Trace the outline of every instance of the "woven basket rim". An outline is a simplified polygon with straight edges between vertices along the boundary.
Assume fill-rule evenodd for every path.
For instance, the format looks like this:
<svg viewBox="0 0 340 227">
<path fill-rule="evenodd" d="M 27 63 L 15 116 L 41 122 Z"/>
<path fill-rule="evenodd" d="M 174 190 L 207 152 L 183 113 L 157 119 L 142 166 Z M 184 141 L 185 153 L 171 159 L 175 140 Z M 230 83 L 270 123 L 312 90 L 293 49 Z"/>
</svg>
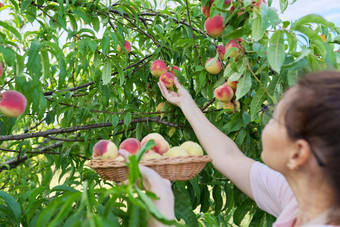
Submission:
<svg viewBox="0 0 340 227">
<path fill-rule="evenodd" d="M 205 163 L 210 162 L 213 160 L 207 155 L 199 155 L 197 156 L 184 156 L 168 157 L 164 157 L 157 159 L 142 160 L 141 159 L 140 164 L 147 166 L 172 165 L 190 163 Z M 125 162 L 126 161 L 112 160 L 107 160 L 93 159 L 86 165 L 93 168 L 103 168 L 122 167 L 127 166 Z"/>
</svg>

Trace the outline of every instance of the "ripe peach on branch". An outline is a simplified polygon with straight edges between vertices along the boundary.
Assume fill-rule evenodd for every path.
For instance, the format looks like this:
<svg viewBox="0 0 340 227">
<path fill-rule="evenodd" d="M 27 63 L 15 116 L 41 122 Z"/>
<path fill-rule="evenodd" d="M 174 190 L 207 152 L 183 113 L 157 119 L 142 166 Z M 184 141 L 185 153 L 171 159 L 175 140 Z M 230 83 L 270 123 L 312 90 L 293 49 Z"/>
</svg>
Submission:
<svg viewBox="0 0 340 227">
<path fill-rule="evenodd" d="M 131 45 L 129 41 L 125 40 L 124 45 L 125 50 L 126 48 L 127 53 L 130 53 L 131 51 Z M 122 51 L 122 49 L 120 45 L 118 43 L 117 45 L 117 51 L 124 53 L 124 51 Z"/>
<path fill-rule="evenodd" d="M 160 77 L 159 81 L 164 83 L 167 88 L 172 88 L 174 85 L 174 80 L 175 78 L 173 74 L 169 72 L 164 72 L 166 73 L 163 73 Z"/>
<path fill-rule="evenodd" d="M 243 47 L 241 43 L 244 41 L 240 38 L 232 40 L 231 41 L 227 43 L 226 48 L 226 53 L 229 49 L 234 48 L 235 50 L 230 53 L 229 56 L 229 57 L 234 58 L 232 57 L 237 57 L 243 49 Z"/>
<path fill-rule="evenodd" d="M 237 87 L 238 81 L 235 81 L 227 80 L 227 82 L 226 82 L 228 86 L 232 88 L 234 92 L 236 91 Z"/>
<path fill-rule="evenodd" d="M 26 97 L 24 95 L 17 91 L 4 91 L 0 96 L 0 111 L 5 115 L 9 117 L 17 117 L 23 114 L 25 111 L 27 103 Z"/>
<path fill-rule="evenodd" d="M 215 0 L 210 0 L 209 5 L 208 3 L 208 7 L 205 5 L 202 6 L 201 10 L 203 15 L 208 18 L 209 16 L 210 18 L 210 11 L 212 4 L 214 1 Z"/>
<path fill-rule="evenodd" d="M 221 102 L 229 103 L 232 98 L 233 98 L 234 94 L 233 89 L 230 87 L 225 83 L 220 86 L 216 88 L 215 87 L 214 93 L 215 99 Z"/>
<path fill-rule="evenodd" d="M 224 58 L 226 51 L 226 46 L 222 45 L 218 45 L 216 49 L 219 54 L 220 61 L 221 59 L 223 62 Z"/>
<path fill-rule="evenodd" d="M 168 71 L 174 75 L 175 77 L 176 75 L 175 71 L 176 69 L 179 73 L 180 72 L 180 68 L 178 66 L 172 65 L 174 66 L 168 66 Z"/>
<path fill-rule="evenodd" d="M 152 75 L 156 77 L 160 77 L 163 73 L 167 72 L 167 66 L 165 62 L 161 60 L 156 60 L 152 62 L 150 69 Z"/>
<path fill-rule="evenodd" d="M 207 60 L 205 64 L 205 68 L 208 73 L 209 71 L 209 73 L 214 75 L 219 73 L 220 72 L 222 68 L 222 64 L 221 63 L 218 59 L 214 58 L 211 58 Z"/>
<path fill-rule="evenodd" d="M 224 23 L 224 17 L 220 16 L 222 15 L 218 15 L 211 18 L 206 19 L 205 23 L 204 24 L 205 29 L 207 33 L 211 36 L 215 38 L 221 36 L 225 28 Z"/>
</svg>

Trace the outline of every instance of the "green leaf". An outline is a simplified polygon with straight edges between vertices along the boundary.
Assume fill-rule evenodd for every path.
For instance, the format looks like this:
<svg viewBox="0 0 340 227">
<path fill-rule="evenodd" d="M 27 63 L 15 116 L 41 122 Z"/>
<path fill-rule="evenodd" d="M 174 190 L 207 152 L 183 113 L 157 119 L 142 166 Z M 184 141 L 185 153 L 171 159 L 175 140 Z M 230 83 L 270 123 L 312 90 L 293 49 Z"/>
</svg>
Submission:
<svg viewBox="0 0 340 227">
<path fill-rule="evenodd" d="M 268 61 L 270 65 L 276 72 L 280 73 L 281 69 L 281 65 L 282 66 L 285 59 L 285 55 L 284 38 L 284 32 L 280 30 L 277 30 L 272 36 L 270 42 L 269 40 L 269 45 L 267 49 L 268 59 Z"/>
<path fill-rule="evenodd" d="M 250 75 L 251 74 L 247 73 L 241 77 L 238 81 L 236 93 L 236 100 L 238 100 L 244 96 L 248 93 L 250 89 L 252 84 L 252 80 Z"/>
<path fill-rule="evenodd" d="M 119 122 L 119 117 L 117 115 L 113 115 L 111 122 L 113 127 L 115 128 L 118 124 Z"/>
<path fill-rule="evenodd" d="M 18 202 L 9 194 L 3 191 L 0 191 L 0 198 L 2 198 L 10 209 L 13 214 L 15 218 L 18 222 L 20 221 L 21 213 L 21 208 Z"/>
<path fill-rule="evenodd" d="M 262 87 L 260 87 L 255 93 L 250 104 L 250 108 L 251 120 L 254 120 L 257 116 L 258 112 L 266 97 L 266 92 L 264 88 Z"/>
<path fill-rule="evenodd" d="M 51 190 L 51 192 L 54 191 L 71 192 L 77 192 L 79 191 L 75 189 L 66 185 L 60 185 L 53 187 Z"/>
<path fill-rule="evenodd" d="M 89 18 L 88 17 L 85 12 L 81 11 L 83 10 L 76 9 L 72 12 L 82 18 L 84 21 L 85 22 L 88 24 L 90 24 Z"/>
<path fill-rule="evenodd" d="M 217 184 L 213 187 L 213 191 L 212 194 L 215 204 L 215 215 L 219 214 L 220 213 L 223 206 L 223 199 L 221 193 L 221 186 Z"/>
<path fill-rule="evenodd" d="M 302 48 L 301 46 L 301 55 L 296 59 L 292 62 L 288 64 L 284 65 L 284 67 L 288 67 L 292 66 L 296 64 L 303 59 L 308 55 L 312 52 L 311 51 L 310 49 L 303 46 Z"/>
<path fill-rule="evenodd" d="M 11 66 L 15 65 L 16 55 L 16 54 L 12 49 L 8 47 L 3 47 L 1 44 L 0 47 L 0 51 L 2 54 L 7 64 L 7 65 Z"/>
<path fill-rule="evenodd" d="M 48 79 L 50 74 L 50 63 L 48 54 L 47 50 L 42 49 L 40 52 L 41 54 L 41 60 L 43 69 L 43 73 L 44 79 Z"/>
<path fill-rule="evenodd" d="M 67 76 L 66 65 L 66 61 L 65 56 L 61 53 L 57 55 L 58 64 L 59 68 L 59 74 L 58 87 L 59 89 L 64 85 L 66 76 Z"/>
<path fill-rule="evenodd" d="M 198 224 L 196 216 L 192 209 L 192 204 L 190 200 L 186 195 L 185 193 L 175 188 L 173 188 L 173 191 L 175 199 L 175 215 L 177 219 L 182 219 L 185 221 L 186 225 L 194 227 L 196 226 L 198 227 Z"/>
<path fill-rule="evenodd" d="M 325 42 L 323 42 L 321 38 L 317 33 L 317 32 L 306 26 L 294 26 L 294 30 L 298 31 L 306 35 L 309 39 L 310 44 L 313 44 L 318 50 L 318 51 L 321 55 L 324 61 L 327 65 L 335 67 L 336 65 L 336 58 L 333 50 L 330 45 L 329 45 Z M 322 62 L 317 62 L 320 63 Z"/>
<path fill-rule="evenodd" d="M 111 80 L 111 76 L 112 70 L 111 63 L 110 59 L 107 59 L 105 63 L 104 63 L 102 75 L 102 80 L 104 85 L 108 84 Z"/>
<path fill-rule="evenodd" d="M 70 195 L 66 201 L 63 201 L 63 206 L 59 208 L 61 209 L 58 213 L 55 218 L 54 218 L 48 223 L 47 227 L 51 227 L 62 224 L 63 223 L 63 219 L 67 216 L 72 208 L 72 210 L 74 209 L 72 205 L 81 197 L 81 192 L 77 192 Z"/>
<path fill-rule="evenodd" d="M 261 39 L 264 33 L 262 31 L 262 23 L 261 14 L 256 11 L 253 13 L 252 24 L 252 35 L 255 41 L 257 41 Z"/>
<path fill-rule="evenodd" d="M 26 0 L 24 1 L 20 4 L 20 7 L 23 12 L 32 2 L 32 0 Z"/>
<path fill-rule="evenodd" d="M 95 16 L 96 17 L 92 17 L 92 24 L 95 31 L 98 32 L 100 28 L 100 24 L 99 17 Z"/>
<path fill-rule="evenodd" d="M 324 25 L 326 27 L 332 27 L 330 23 L 321 16 L 319 15 L 314 14 L 310 14 L 303 17 L 294 23 L 292 27 L 292 30 L 294 30 L 298 27 L 303 25 L 310 24 L 314 23 Z"/>
<path fill-rule="evenodd" d="M 20 42 L 22 39 L 21 34 L 12 26 L 8 23 L 6 23 L 0 20 L 0 26 L 4 27 L 6 29 L 15 35 L 18 39 Z"/>
<path fill-rule="evenodd" d="M 288 6 L 288 0 L 280 0 L 280 8 L 282 14 L 284 11 L 285 11 Z"/>
<path fill-rule="evenodd" d="M 130 112 L 128 112 L 125 117 L 124 120 L 124 124 L 125 126 L 129 126 L 130 122 L 131 124 L 132 116 Z"/>
<path fill-rule="evenodd" d="M 137 187 L 135 187 L 135 189 L 137 193 L 146 206 L 150 213 L 156 218 L 163 223 L 168 225 L 175 224 L 176 222 L 175 220 L 171 220 L 166 217 L 161 213 L 160 212 L 150 198 L 143 192 Z"/>
<path fill-rule="evenodd" d="M 24 60 L 25 62 L 25 57 L 18 54 L 16 56 L 17 61 L 16 62 L 16 75 L 17 77 L 21 77 L 23 74 L 23 72 L 25 67 Z"/>
<path fill-rule="evenodd" d="M 262 20 L 261 19 L 262 24 L 261 29 L 261 38 L 268 27 L 269 29 L 270 25 L 271 27 L 275 27 L 277 22 L 278 22 L 279 18 L 279 17 L 276 11 L 272 8 L 267 6 L 268 5 L 262 4 L 261 5 L 261 17 L 266 19 Z"/>
<path fill-rule="evenodd" d="M 137 154 L 137 158 L 138 162 L 141 160 L 144 154 L 144 153 L 153 148 L 156 144 L 154 140 L 152 139 L 150 140 L 148 140 L 147 143 L 146 142 L 142 148 L 141 148 Z"/>
</svg>

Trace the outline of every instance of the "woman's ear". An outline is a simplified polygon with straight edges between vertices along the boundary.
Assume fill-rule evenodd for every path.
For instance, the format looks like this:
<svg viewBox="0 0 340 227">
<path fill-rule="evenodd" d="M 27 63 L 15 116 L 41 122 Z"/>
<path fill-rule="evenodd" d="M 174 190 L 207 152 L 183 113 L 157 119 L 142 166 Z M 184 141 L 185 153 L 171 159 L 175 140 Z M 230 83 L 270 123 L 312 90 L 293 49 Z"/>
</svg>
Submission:
<svg viewBox="0 0 340 227">
<path fill-rule="evenodd" d="M 295 141 L 291 151 L 290 151 L 287 164 L 288 169 L 293 170 L 298 170 L 308 162 L 310 156 L 311 150 L 311 148 L 309 144 L 306 140 L 300 139 L 296 141 Z"/>
</svg>

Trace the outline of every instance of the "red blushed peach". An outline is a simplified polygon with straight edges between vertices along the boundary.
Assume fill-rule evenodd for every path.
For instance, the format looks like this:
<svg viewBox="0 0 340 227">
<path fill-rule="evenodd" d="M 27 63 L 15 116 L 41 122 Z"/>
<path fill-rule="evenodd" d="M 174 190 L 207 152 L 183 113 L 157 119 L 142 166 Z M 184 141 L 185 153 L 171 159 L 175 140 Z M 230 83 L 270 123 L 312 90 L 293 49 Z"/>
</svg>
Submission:
<svg viewBox="0 0 340 227">
<path fill-rule="evenodd" d="M 202 6 L 201 10 L 203 15 L 208 18 L 209 16 L 210 18 L 210 11 L 212 4 L 214 1 L 215 0 L 210 0 L 209 5 L 208 3 L 208 7 L 205 5 Z"/>
<path fill-rule="evenodd" d="M 215 87 L 214 93 L 216 100 L 227 103 L 231 100 L 234 94 L 234 93 L 231 87 L 230 87 L 225 83 L 220 86 L 216 88 Z"/>
<path fill-rule="evenodd" d="M 167 72 L 167 66 L 165 62 L 161 60 L 154 60 L 156 61 L 152 62 L 150 69 L 152 75 L 156 77 L 160 77 L 163 73 Z"/>
<path fill-rule="evenodd" d="M 176 75 L 175 70 L 179 71 L 180 73 L 180 68 L 174 65 L 175 66 L 168 66 L 168 71 L 174 75 L 175 77 Z"/>
<path fill-rule="evenodd" d="M 3 66 L 1 62 L 0 63 L 0 78 L 2 76 L 3 72 Z"/>
<path fill-rule="evenodd" d="M 141 145 L 140 141 L 134 138 L 128 138 L 126 139 L 120 144 L 119 149 L 123 149 L 127 151 L 131 154 L 137 154 L 141 147 Z"/>
<path fill-rule="evenodd" d="M 214 75 L 219 73 L 221 71 L 222 67 L 222 65 L 220 61 L 218 60 L 213 64 L 212 65 L 210 64 L 214 59 L 215 58 L 211 58 L 207 60 L 205 64 L 205 68 L 209 73 Z"/>
<path fill-rule="evenodd" d="M 239 38 L 235 40 L 231 40 L 226 46 L 226 51 L 228 51 L 228 49 L 233 48 L 233 47 L 238 49 L 234 51 L 228 56 L 232 57 L 236 57 L 240 54 L 240 50 L 243 48 L 241 44 L 244 41 L 240 38 Z"/>
<path fill-rule="evenodd" d="M 130 53 L 131 51 L 131 46 L 130 42 L 129 42 L 125 40 L 124 45 L 125 50 L 126 48 L 127 53 Z M 118 43 L 117 45 L 117 51 L 124 53 L 124 51 L 122 51 L 122 49 L 120 45 Z"/>
<path fill-rule="evenodd" d="M 118 155 L 118 150 L 116 145 L 112 142 L 108 140 L 99 140 L 101 141 L 97 142 L 93 148 L 93 159 L 100 159 L 104 160 L 111 159 L 115 159 Z"/>
<path fill-rule="evenodd" d="M 163 136 L 157 133 L 150 133 L 142 139 L 141 144 L 142 148 L 146 143 L 146 142 L 152 139 L 153 139 L 156 144 L 151 150 L 157 153 L 162 155 L 162 154 L 166 153 L 169 149 L 169 143 L 165 140 Z"/>
<path fill-rule="evenodd" d="M 172 88 L 174 84 L 174 78 L 175 78 L 173 74 L 169 72 L 164 72 L 166 73 L 163 73 L 160 77 L 159 81 L 164 83 L 167 88 Z"/>
<path fill-rule="evenodd" d="M 235 92 L 237 87 L 238 81 L 231 81 L 229 80 L 226 82 L 228 86 L 230 86 L 233 90 Z"/>
<path fill-rule="evenodd" d="M 211 36 L 215 38 L 219 36 L 223 33 L 225 26 L 223 25 L 224 21 L 224 17 L 218 15 L 211 18 L 209 18 L 205 21 L 204 26 L 207 33 Z"/>
<path fill-rule="evenodd" d="M 226 51 L 226 47 L 223 45 L 218 45 L 216 49 L 217 50 L 219 54 L 219 57 L 223 62 L 224 58 Z"/>
<path fill-rule="evenodd" d="M 0 96 L 0 111 L 5 115 L 9 117 L 17 117 L 24 113 L 25 109 L 26 109 L 27 101 L 24 95 L 19 92 L 15 91 L 4 91 Z"/>
</svg>

